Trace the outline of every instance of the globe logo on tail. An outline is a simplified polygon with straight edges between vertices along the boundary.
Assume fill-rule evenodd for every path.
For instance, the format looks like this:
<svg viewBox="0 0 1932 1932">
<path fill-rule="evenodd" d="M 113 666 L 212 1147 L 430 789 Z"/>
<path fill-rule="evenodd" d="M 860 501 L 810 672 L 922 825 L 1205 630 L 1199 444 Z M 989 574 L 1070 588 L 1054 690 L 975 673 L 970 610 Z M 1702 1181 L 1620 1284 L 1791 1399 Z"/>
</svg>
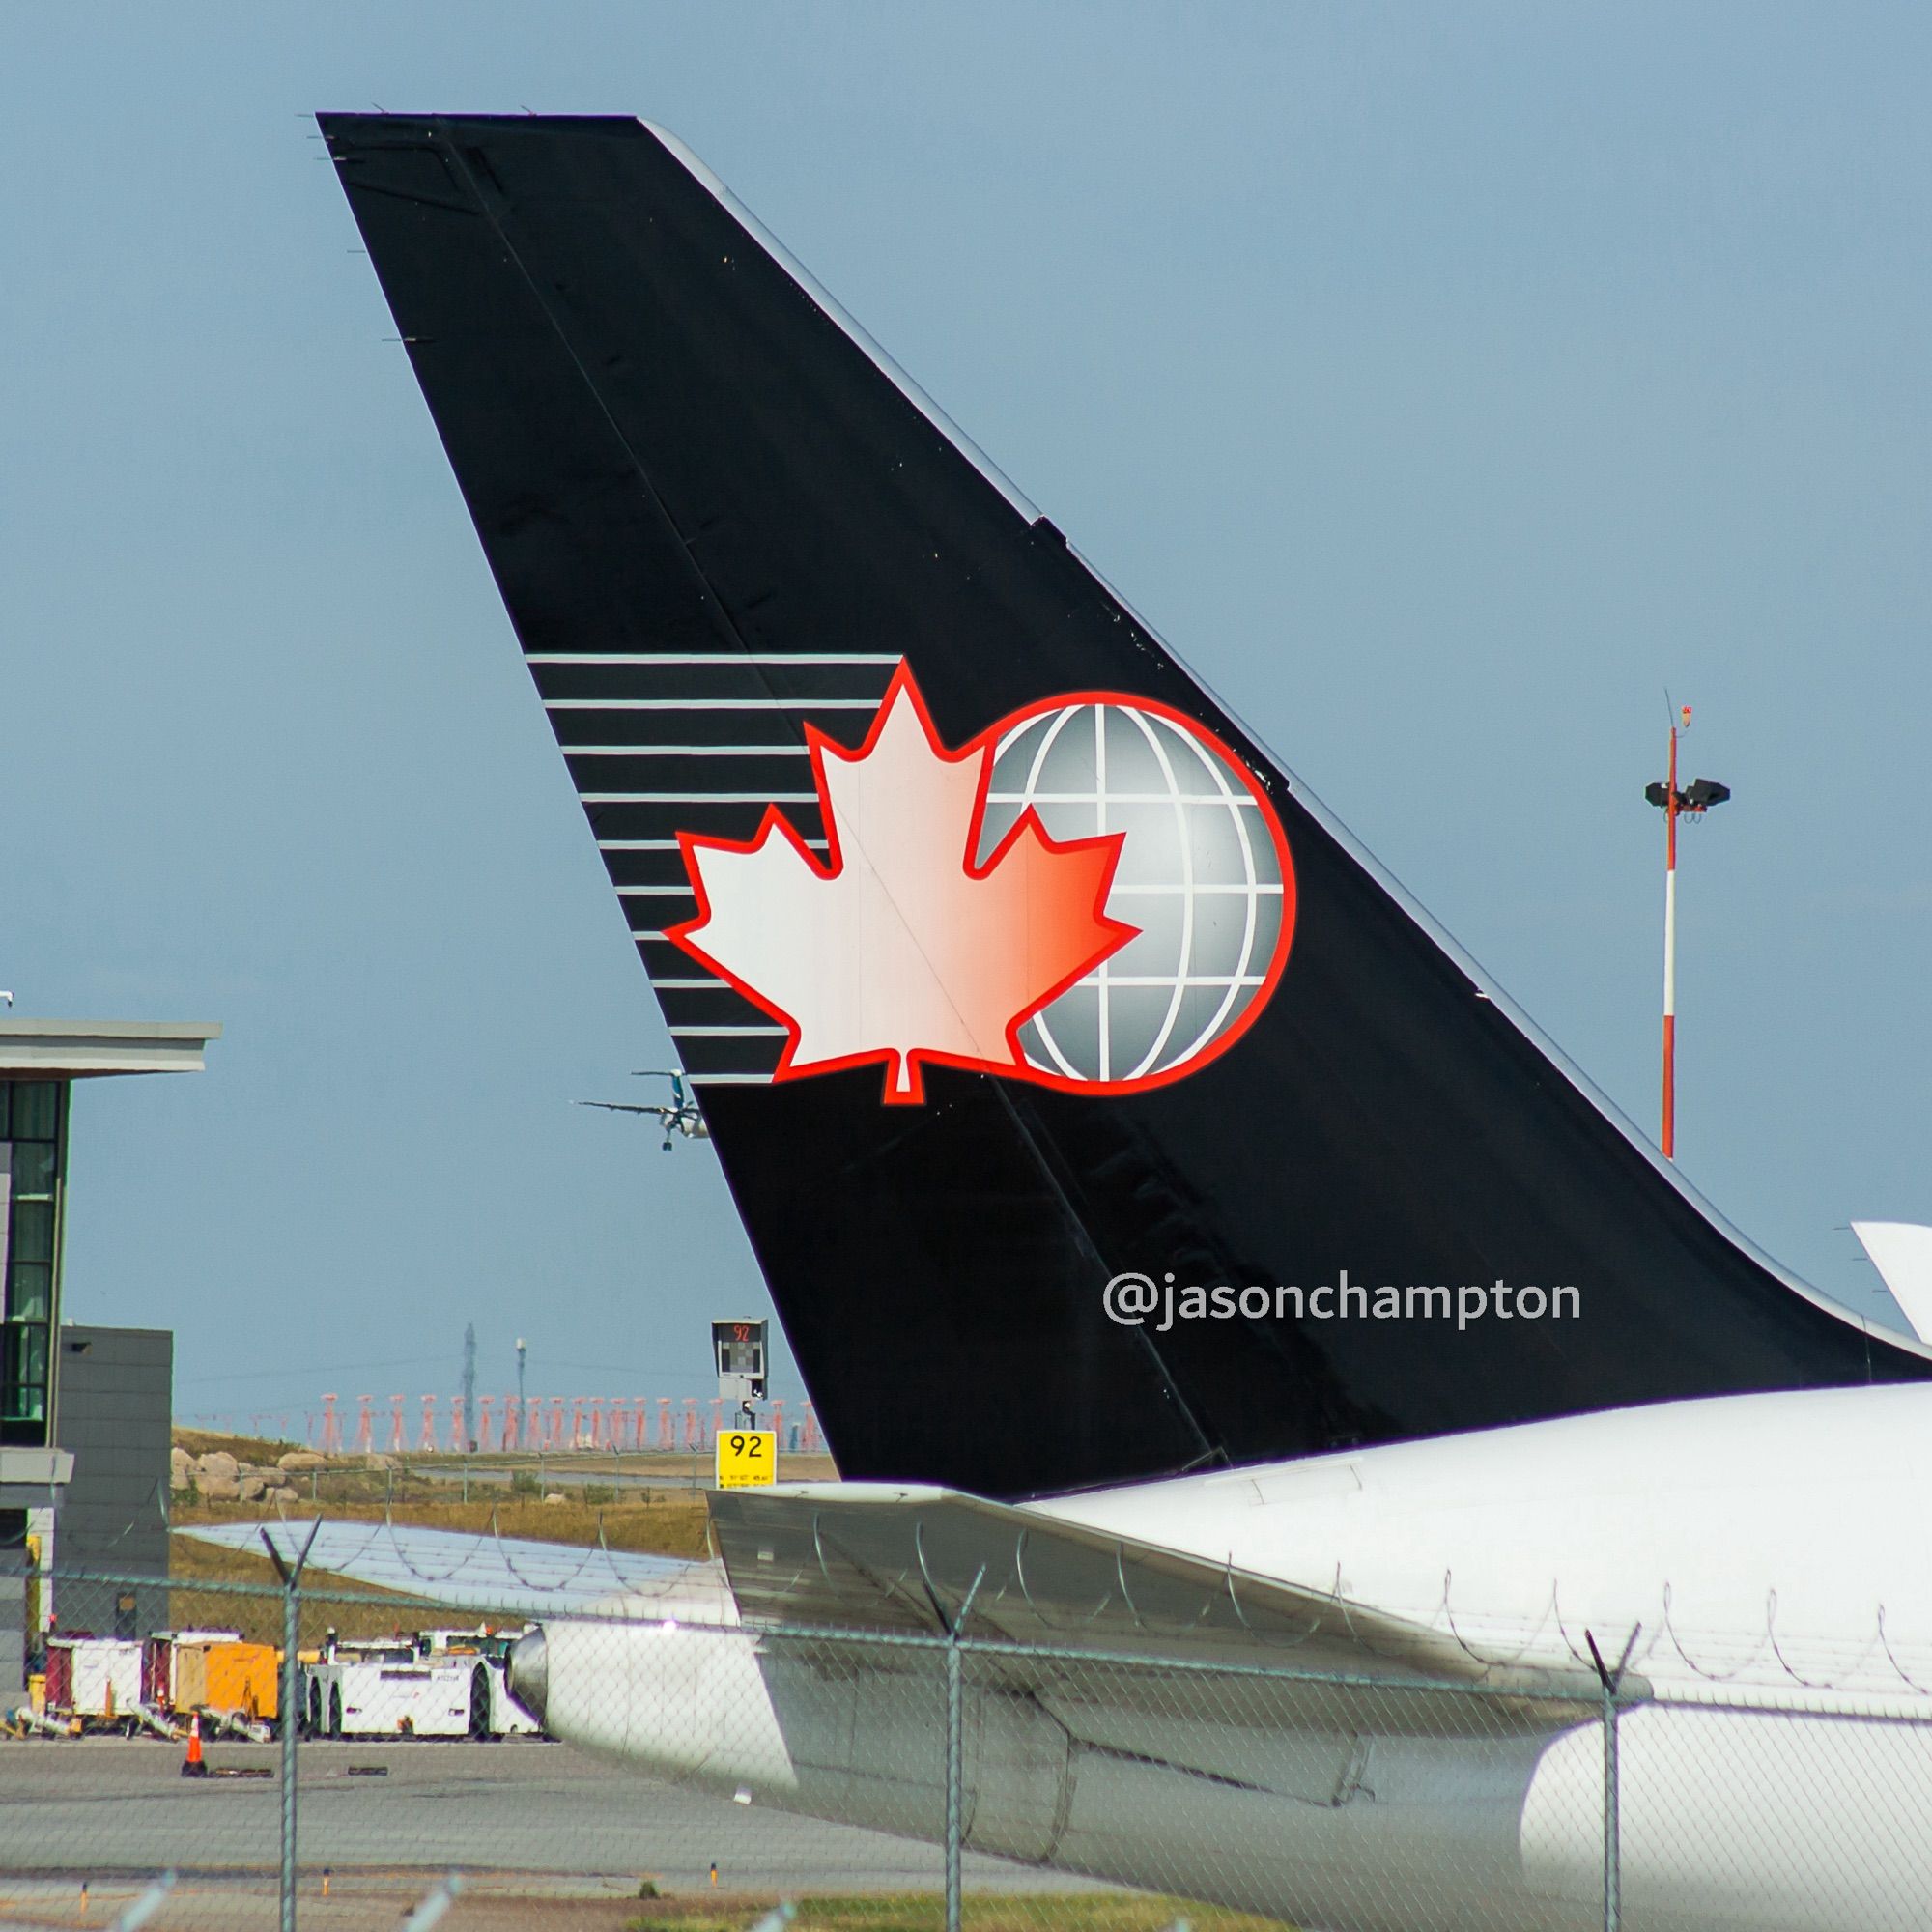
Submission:
<svg viewBox="0 0 1932 1932">
<path fill-rule="evenodd" d="M 749 842 L 679 834 L 698 915 L 665 936 L 785 1026 L 776 1081 L 883 1063 L 887 1102 L 920 1103 L 927 1065 L 952 1065 L 1093 1094 L 1137 1091 L 1180 1077 L 1228 1048 L 1266 1005 L 1289 953 L 1295 912 L 1293 864 L 1278 817 L 1261 782 L 1231 749 L 1179 711 L 1111 692 L 1071 694 L 1015 712 L 957 750 L 943 744 L 908 667 L 901 663 L 861 746 L 848 749 L 809 724 L 805 730 L 825 834 L 823 857 L 775 806 Z"/>
<path fill-rule="evenodd" d="M 1109 914 L 1137 927 L 1137 935 L 1020 1028 L 1020 1041 L 1030 1066 L 1084 1085 L 1134 1084 L 1172 1077 L 1207 1057 L 1238 1027 L 1269 987 L 1293 920 L 1292 874 L 1281 831 L 1264 792 L 1236 759 L 1189 723 L 1144 703 L 1119 697 L 1050 703 L 1000 728 L 981 843 L 995 843 L 1028 809 L 1058 840 L 1122 833 L 1120 858 L 1107 902 Z"/>
</svg>

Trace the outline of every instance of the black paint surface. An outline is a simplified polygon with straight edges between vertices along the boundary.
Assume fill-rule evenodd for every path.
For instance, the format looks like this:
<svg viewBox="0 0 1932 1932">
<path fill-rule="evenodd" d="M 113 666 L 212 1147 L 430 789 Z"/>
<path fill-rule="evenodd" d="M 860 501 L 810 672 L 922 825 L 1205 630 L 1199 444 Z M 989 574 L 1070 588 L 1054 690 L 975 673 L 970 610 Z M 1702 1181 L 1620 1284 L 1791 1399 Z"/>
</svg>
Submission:
<svg viewBox="0 0 1932 1932">
<path fill-rule="evenodd" d="M 651 743 L 693 743 L 706 695 L 877 696 L 885 674 L 752 663 L 751 658 L 874 650 L 906 655 L 950 744 L 1032 699 L 1094 687 L 1163 700 L 1218 732 L 1263 776 L 1285 825 L 1298 879 L 1299 917 L 1285 978 L 1250 1033 L 1223 1058 L 1160 1091 L 1104 1098 L 938 1069 L 923 1107 L 882 1107 L 877 1067 L 770 1086 L 700 1086 L 718 1151 L 838 1463 L 846 1475 L 927 1479 L 1000 1497 L 1675 1398 L 1924 1377 L 1924 1359 L 1807 1300 L 1739 1248 L 1527 1038 L 1293 796 L 1284 778 L 1046 526 L 1031 526 L 651 131 L 632 121 L 322 116 L 341 177 L 526 652 L 738 655 L 733 666 L 533 667 L 546 696 L 689 695 L 697 720 L 557 723 L 567 743 L 635 728 L 629 774 L 666 774 L 699 802 L 587 807 L 601 838 L 749 833 L 758 809 L 702 794 L 798 782 L 801 759 L 654 758 Z M 1576 1284 L 1579 1320 L 1215 1321 L 1130 1331 L 1103 1318 L 1101 1284 L 1126 1267 L 1206 1284 L 1331 1284 L 1345 1266 L 1357 1282 Z M 662 990 L 673 1026 L 758 1018 L 728 987 Z M 777 1046 L 742 1041 L 686 1052 L 694 1073 L 771 1065 Z M 618 885 L 681 880 L 676 853 L 609 853 Z M 641 939 L 654 977 L 696 977 L 683 953 Z M 845 710 L 817 722 L 854 743 L 864 715 Z M 608 760 L 573 758 L 582 790 L 597 788 Z M 785 808 L 808 837 L 820 829 L 811 807 Z"/>
</svg>

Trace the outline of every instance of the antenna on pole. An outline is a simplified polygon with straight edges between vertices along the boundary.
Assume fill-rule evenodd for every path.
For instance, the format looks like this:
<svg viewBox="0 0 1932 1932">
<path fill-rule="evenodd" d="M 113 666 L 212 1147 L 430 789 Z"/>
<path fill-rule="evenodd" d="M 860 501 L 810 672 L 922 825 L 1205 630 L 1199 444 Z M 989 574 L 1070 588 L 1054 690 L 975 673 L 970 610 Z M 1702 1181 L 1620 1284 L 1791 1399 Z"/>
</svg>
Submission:
<svg viewBox="0 0 1932 1932">
<path fill-rule="evenodd" d="M 1647 785 L 1644 797 L 1666 813 L 1663 994 L 1662 1059 L 1661 1149 L 1665 1158 L 1674 1159 L 1675 1126 L 1675 992 L 1677 824 L 1680 814 L 1696 818 L 1732 796 L 1729 786 L 1700 778 L 1680 790 L 1678 780 L 1679 737 L 1691 727 L 1691 706 L 1673 707 L 1669 728 L 1667 780 Z"/>
</svg>

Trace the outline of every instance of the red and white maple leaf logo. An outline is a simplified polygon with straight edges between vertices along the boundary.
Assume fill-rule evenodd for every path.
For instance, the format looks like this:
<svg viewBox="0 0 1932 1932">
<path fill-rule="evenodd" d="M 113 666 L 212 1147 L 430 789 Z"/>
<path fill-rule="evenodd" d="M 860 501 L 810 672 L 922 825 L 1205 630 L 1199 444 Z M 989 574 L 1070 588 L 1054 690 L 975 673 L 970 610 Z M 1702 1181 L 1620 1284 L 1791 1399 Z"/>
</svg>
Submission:
<svg viewBox="0 0 1932 1932">
<path fill-rule="evenodd" d="M 830 849 L 822 863 L 775 807 L 748 844 L 679 834 L 699 915 L 666 935 L 787 1027 L 789 1037 L 776 1079 L 877 1061 L 888 1065 L 887 1100 L 921 1101 L 923 1062 L 1011 1074 L 1028 1070 L 1017 1037 L 1021 1025 L 1137 934 L 1104 911 L 1123 834 L 1054 842 L 1030 809 L 983 865 L 976 865 L 994 749 L 985 739 L 952 753 L 940 742 L 908 666 L 900 663 L 864 745 L 852 753 L 808 724 L 807 738 Z"/>
</svg>

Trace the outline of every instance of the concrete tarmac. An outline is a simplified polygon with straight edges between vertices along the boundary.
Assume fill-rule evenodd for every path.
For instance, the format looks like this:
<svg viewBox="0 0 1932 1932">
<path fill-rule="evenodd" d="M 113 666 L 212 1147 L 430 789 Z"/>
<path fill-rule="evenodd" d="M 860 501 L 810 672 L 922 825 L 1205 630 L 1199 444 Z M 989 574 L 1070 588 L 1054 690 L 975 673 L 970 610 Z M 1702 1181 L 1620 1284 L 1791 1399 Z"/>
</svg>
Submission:
<svg viewBox="0 0 1932 1932">
<path fill-rule="evenodd" d="M 532 1739 L 481 1744 L 429 1741 L 304 1741 L 300 1748 L 298 1851 L 304 1897 L 319 1898 L 322 1871 L 331 1873 L 331 1902 L 381 1893 L 384 1912 L 453 1869 L 467 1874 L 471 1889 L 452 1925 L 479 1917 L 486 1899 L 635 1901 L 646 1877 L 671 1895 L 710 1894 L 714 1861 L 720 1894 L 753 1898 L 937 1890 L 943 1860 L 939 1848 L 783 1813 L 619 1771 L 565 1747 Z M 157 1924 L 175 1923 L 191 1891 L 210 1908 L 224 1894 L 250 1923 L 243 1901 L 272 1900 L 279 1857 L 280 1795 L 274 1746 L 213 1745 L 208 1760 L 218 1772 L 266 1771 L 263 1776 L 183 1779 L 180 1747 L 156 1740 L 0 1742 L 0 1922 L 101 1923 L 74 1914 L 81 1881 L 97 1904 L 128 1899 L 143 1875 L 179 1870 L 184 1896 Z M 1092 1889 L 1084 1882 L 968 1854 L 964 1881 L 973 1891 L 1033 1892 Z M 241 1922 L 222 1910 L 206 1922 Z M 568 1913 L 558 1923 L 594 1922 Z"/>
</svg>

